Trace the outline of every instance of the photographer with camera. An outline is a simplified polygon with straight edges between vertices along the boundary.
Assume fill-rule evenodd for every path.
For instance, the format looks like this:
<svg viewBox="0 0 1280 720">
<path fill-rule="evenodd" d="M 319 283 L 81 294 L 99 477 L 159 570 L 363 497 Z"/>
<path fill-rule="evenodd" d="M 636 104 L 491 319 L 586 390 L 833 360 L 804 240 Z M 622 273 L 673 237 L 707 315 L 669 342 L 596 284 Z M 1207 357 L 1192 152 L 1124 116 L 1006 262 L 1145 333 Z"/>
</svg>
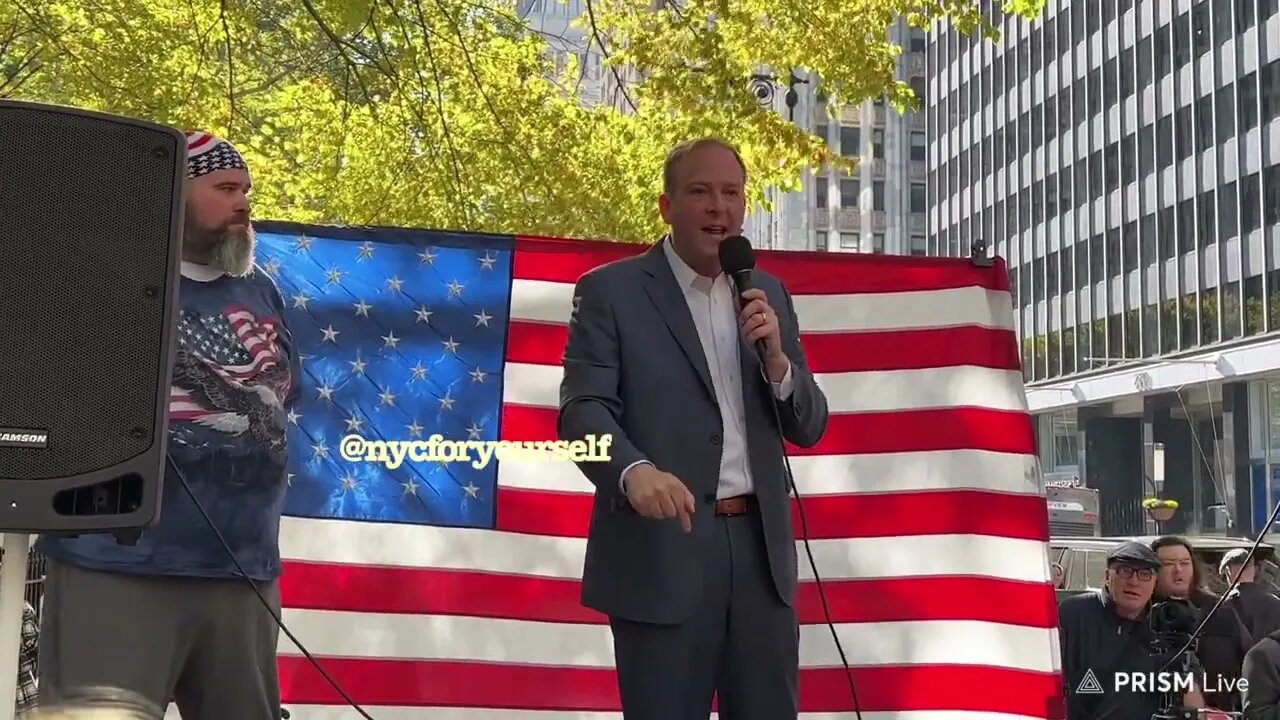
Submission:
<svg viewBox="0 0 1280 720">
<path fill-rule="evenodd" d="M 1249 629 L 1242 623 L 1238 600 L 1228 599 L 1210 616 L 1210 612 L 1220 598 L 1207 590 L 1203 569 L 1193 554 L 1191 545 L 1186 539 L 1176 536 L 1165 536 L 1153 541 L 1152 548 L 1161 560 L 1155 595 L 1157 601 L 1180 601 L 1195 609 L 1196 627 L 1201 629 L 1197 635 L 1196 657 L 1202 665 L 1205 682 L 1205 701 L 1209 706 L 1229 711 L 1238 710 L 1240 705 L 1239 693 L 1233 691 L 1240 676 L 1244 655 L 1253 643 Z M 1237 562 L 1246 552 L 1242 550 Z"/>
<path fill-rule="evenodd" d="M 1181 646 L 1166 649 L 1172 639 L 1164 625 L 1171 619 L 1180 618 L 1176 607 L 1164 608 L 1155 616 L 1150 615 L 1161 558 L 1149 547 L 1139 542 L 1126 542 L 1108 553 L 1104 587 L 1100 591 L 1065 598 L 1059 605 L 1062 663 L 1067 703 L 1067 720 L 1146 720 L 1160 717 L 1170 704 L 1189 709 L 1204 708 L 1204 701 L 1198 687 L 1172 698 L 1154 690 L 1147 692 L 1117 687 L 1116 673 L 1158 673 Z M 1167 670 L 1199 672 L 1192 650 L 1172 663 Z"/>
</svg>

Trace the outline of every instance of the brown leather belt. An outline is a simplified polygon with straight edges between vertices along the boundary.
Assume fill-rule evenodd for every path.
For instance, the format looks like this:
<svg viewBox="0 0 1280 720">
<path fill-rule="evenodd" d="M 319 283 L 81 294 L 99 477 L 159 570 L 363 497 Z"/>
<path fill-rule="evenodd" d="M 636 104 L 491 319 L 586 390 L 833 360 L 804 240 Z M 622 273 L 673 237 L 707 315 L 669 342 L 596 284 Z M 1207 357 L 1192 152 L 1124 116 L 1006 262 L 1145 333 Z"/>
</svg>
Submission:
<svg viewBox="0 0 1280 720">
<path fill-rule="evenodd" d="M 744 495 L 717 500 L 715 504 L 715 516 L 732 517 L 744 516 L 750 513 L 754 504 L 754 496 L 750 495 Z"/>
</svg>

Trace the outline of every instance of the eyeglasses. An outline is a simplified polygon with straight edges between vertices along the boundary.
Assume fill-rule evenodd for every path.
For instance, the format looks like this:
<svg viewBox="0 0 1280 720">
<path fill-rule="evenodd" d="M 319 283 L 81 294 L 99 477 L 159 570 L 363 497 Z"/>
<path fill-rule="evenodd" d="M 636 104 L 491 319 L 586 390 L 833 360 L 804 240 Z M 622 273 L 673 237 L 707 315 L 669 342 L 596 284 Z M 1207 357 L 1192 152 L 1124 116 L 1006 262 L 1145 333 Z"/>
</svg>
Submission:
<svg viewBox="0 0 1280 720">
<path fill-rule="evenodd" d="M 1126 565 L 1117 565 L 1112 569 L 1122 578 L 1128 579 L 1136 576 L 1141 580 L 1146 581 L 1151 579 L 1155 576 L 1155 571 L 1149 568 L 1136 568 Z"/>
</svg>

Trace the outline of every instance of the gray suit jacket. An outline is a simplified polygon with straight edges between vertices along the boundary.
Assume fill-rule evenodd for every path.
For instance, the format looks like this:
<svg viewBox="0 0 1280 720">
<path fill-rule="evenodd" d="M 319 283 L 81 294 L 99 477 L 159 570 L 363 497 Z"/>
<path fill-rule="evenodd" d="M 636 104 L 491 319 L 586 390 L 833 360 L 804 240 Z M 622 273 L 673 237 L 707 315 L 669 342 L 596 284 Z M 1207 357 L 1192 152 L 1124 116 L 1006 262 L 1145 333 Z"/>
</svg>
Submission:
<svg viewBox="0 0 1280 720">
<path fill-rule="evenodd" d="M 584 568 L 582 602 L 605 614 L 639 622 L 680 623 L 694 610 L 701 591 L 702 548 L 711 530 L 721 455 L 722 418 L 714 394 L 711 375 L 686 301 L 659 243 L 644 254 L 596 268 L 578 280 L 564 361 L 557 432 L 565 440 L 612 433 L 611 461 L 578 464 L 596 488 Z M 756 270 L 755 285 L 765 291 L 780 320 L 783 346 L 792 363 L 794 390 L 787 402 L 777 401 L 763 375 L 756 350 L 741 342 L 749 457 L 764 528 L 774 586 L 784 602 L 793 603 L 797 578 L 797 554 L 779 432 L 770 403 L 778 405 L 782 426 L 781 435 L 798 446 L 812 447 L 826 431 L 829 406 L 806 363 L 791 296 L 776 278 Z M 678 519 L 655 521 L 639 516 L 618 487 L 620 472 L 637 460 L 647 460 L 686 483 L 697 502 L 692 532 L 685 534 Z"/>
</svg>

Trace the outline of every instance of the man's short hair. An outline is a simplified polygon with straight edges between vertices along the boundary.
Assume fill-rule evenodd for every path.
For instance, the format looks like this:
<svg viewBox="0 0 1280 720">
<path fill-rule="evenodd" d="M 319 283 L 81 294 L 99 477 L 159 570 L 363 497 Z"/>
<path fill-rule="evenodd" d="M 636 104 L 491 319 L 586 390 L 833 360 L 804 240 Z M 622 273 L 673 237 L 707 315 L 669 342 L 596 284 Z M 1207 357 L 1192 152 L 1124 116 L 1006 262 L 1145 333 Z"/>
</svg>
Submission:
<svg viewBox="0 0 1280 720">
<path fill-rule="evenodd" d="M 1236 548 L 1226 552 L 1220 562 L 1219 571 L 1220 574 L 1224 574 L 1229 567 L 1235 566 L 1248 567 L 1257 565 L 1258 557 L 1249 557 L 1249 551 L 1243 548 Z M 1246 565 L 1246 558 L 1248 558 L 1248 562 Z"/>
<path fill-rule="evenodd" d="M 676 146 L 668 153 L 663 168 L 663 176 L 664 192 L 670 192 L 675 188 L 676 182 L 675 176 L 677 165 L 690 154 L 704 147 L 717 147 L 729 151 L 734 157 L 742 169 L 745 181 L 747 169 L 739 151 L 734 145 L 718 138 L 712 137 L 704 137 L 698 139 L 687 141 Z"/>
</svg>

